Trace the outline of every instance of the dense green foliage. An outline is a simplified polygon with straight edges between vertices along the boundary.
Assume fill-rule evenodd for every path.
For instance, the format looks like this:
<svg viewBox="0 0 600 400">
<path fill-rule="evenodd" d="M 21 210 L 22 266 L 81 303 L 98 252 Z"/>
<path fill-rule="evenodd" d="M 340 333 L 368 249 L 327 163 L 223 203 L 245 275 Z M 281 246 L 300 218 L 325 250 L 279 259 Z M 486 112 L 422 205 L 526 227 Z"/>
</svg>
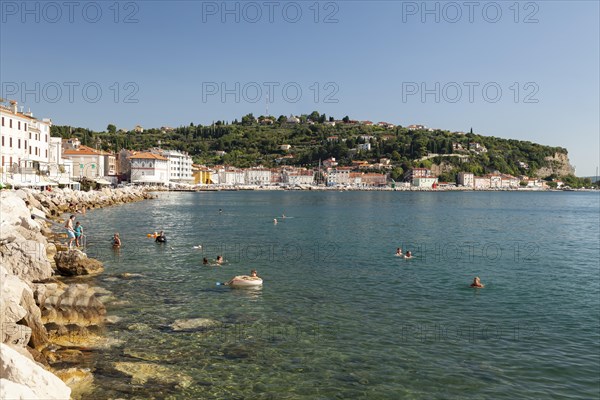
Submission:
<svg viewBox="0 0 600 400">
<path fill-rule="evenodd" d="M 339 122 L 332 126 L 323 122 L 332 120 L 323 114 L 314 113 L 300 116 L 301 124 L 289 124 L 283 115 L 278 118 L 261 116 L 257 119 L 251 114 L 242 117 L 240 122 L 226 123 L 221 120 L 210 126 L 195 125 L 183 126 L 171 130 L 149 129 L 142 133 L 117 131 L 113 124 L 107 125 L 107 132 L 94 132 L 88 129 L 59 126 L 52 126 L 52 136 L 78 137 L 84 145 L 108 151 L 117 151 L 123 148 L 141 150 L 159 146 L 165 149 L 175 149 L 189 153 L 196 163 L 211 165 L 224 163 L 240 167 L 248 167 L 257 165 L 272 166 L 284 164 L 302 166 L 317 166 L 320 161 L 334 156 L 341 165 L 350 165 L 353 160 L 367 160 L 375 162 L 384 157 L 392 160 L 391 178 L 401 180 L 403 173 L 413 167 L 429 167 L 433 164 L 446 164 L 448 171 L 444 173 L 441 180 L 451 180 L 458 171 L 468 171 L 479 174 L 495 171 L 515 175 L 534 175 L 538 169 L 547 165 L 546 157 L 559 153 L 566 154 L 566 149 L 541 145 L 525 141 L 482 136 L 471 132 L 465 134 L 440 130 L 411 130 L 401 127 L 390 128 L 354 123 L 345 116 L 346 123 Z M 367 142 L 371 143 L 371 150 L 351 150 Z M 487 152 L 477 152 L 470 143 L 477 143 L 486 148 Z M 284 144 L 292 145 L 288 152 L 279 147 Z M 225 151 L 226 155 L 218 156 L 216 151 Z"/>
</svg>

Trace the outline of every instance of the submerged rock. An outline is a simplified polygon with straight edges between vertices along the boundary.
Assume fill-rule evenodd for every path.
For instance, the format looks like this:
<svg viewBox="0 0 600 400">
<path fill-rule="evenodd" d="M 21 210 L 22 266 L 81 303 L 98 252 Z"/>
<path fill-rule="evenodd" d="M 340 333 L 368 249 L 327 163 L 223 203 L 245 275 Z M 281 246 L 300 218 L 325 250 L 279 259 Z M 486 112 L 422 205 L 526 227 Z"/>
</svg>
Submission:
<svg viewBox="0 0 600 400">
<path fill-rule="evenodd" d="M 118 362 L 114 364 L 116 370 L 131 376 L 131 384 L 145 384 L 147 381 L 152 380 L 165 384 L 172 384 L 182 388 L 188 388 L 192 383 L 192 378 L 185 374 L 177 372 L 176 370 L 165 366 L 149 363 L 125 362 Z"/>
<path fill-rule="evenodd" d="M 89 369 L 73 368 L 66 369 L 55 371 L 55 373 L 72 391 L 72 398 L 77 399 L 85 398 L 85 394 L 90 393 L 93 389 L 93 383 L 94 379 L 92 374 Z"/>
<path fill-rule="evenodd" d="M 149 325 L 142 323 L 135 323 L 133 324 L 128 326 L 128 330 L 139 331 L 148 331 L 152 329 Z"/>
<path fill-rule="evenodd" d="M 204 330 L 215 327 L 221 324 L 217 321 L 205 318 L 195 318 L 193 319 L 181 319 L 177 320 L 169 326 L 175 331 L 189 331 Z"/>
</svg>

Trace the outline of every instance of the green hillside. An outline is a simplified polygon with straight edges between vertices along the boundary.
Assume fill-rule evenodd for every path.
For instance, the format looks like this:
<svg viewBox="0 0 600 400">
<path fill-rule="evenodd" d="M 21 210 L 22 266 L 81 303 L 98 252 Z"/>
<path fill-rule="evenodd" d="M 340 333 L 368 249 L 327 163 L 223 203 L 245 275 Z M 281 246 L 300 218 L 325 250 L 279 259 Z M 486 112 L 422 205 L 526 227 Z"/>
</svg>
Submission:
<svg viewBox="0 0 600 400">
<path fill-rule="evenodd" d="M 470 132 L 466 134 L 441 130 L 412 130 L 399 126 L 392 128 L 361 124 L 346 117 L 332 126 L 325 123 L 326 117 L 315 112 L 309 115 L 303 115 L 299 124 L 288 124 L 284 115 L 277 118 L 269 117 L 274 123 L 266 125 L 263 116 L 257 120 L 250 114 L 243 117 L 241 122 L 226 123 L 219 121 L 209 127 L 191 124 L 170 130 L 148 129 L 141 133 L 131 132 L 116 132 L 114 125 L 109 125 L 106 132 L 94 132 L 87 129 L 64 126 L 52 126 L 52 135 L 66 138 L 71 136 L 78 137 L 84 145 L 110 151 L 116 151 L 124 148 L 140 150 L 158 146 L 165 149 L 175 149 L 187 152 L 193 157 L 194 162 L 208 165 L 227 164 L 239 167 L 291 165 L 312 167 L 319 165 L 319 160 L 335 157 L 340 165 L 350 165 L 353 160 L 377 161 L 381 158 L 390 158 L 393 165 L 392 178 L 399 180 L 406 169 L 422 166 L 430 167 L 434 164 L 445 164 L 445 174 L 449 177 L 460 171 L 469 171 L 478 174 L 496 171 L 513 175 L 524 175 L 535 176 L 539 172 L 569 169 L 566 149 L 541 145 L 531 142 L 485 136 Z M 370 143 L 371 150 L 353 151 L 359 144 Z M 281 150 L 280 146 L 286 144 L 292 145 L 289 151 Z M 486 151 L 477 151 L 473 144 L 484 147 Z M 226 151 L 225 156 L 217 156 L 215 151 Z M 559 155 L 559 160 L 546 160 Z M 430 157 L 436 153 L 441 157 Z M 310 120 L 317 121 L 311 125 Z M 286 155 L 294 157 L 281 158 Z"/>
</svg>

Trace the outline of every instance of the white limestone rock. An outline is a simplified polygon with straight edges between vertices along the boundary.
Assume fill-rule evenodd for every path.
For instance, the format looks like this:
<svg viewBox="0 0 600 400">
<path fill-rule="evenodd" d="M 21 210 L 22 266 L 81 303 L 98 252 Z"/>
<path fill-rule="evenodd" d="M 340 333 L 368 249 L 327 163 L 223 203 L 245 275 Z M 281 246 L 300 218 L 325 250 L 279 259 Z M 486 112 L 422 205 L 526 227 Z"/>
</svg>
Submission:
<svg viewBox="0 0 600 400">
<path fill-rule="evenodd" d="M 4 379 L 20 385 L 28 387 L 34 394 L 36 399 L 57 399 L 66 400 L 70 398 L 71 390 L 64 382 L 50 372 L 46 370 L 36 363 L 25 357 L 5 344 L 0 344 L 0 374 Z M 14 385 L 7 386 L 13 390 L 20 388 Z M 11 397 L 1 397 L 5 399 Z"/>
</svg>

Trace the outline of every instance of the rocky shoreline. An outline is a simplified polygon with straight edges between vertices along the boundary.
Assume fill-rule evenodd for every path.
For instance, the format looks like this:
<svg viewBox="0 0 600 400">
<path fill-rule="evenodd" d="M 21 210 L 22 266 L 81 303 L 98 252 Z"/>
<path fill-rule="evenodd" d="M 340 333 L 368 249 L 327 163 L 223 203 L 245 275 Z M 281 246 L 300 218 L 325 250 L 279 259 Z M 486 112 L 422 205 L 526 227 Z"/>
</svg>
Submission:
<svg viewBox="0 0 600 400">
<path fill-rule="evenodd" d="M 77 367 L 83 358 L 85 349 L 100 348 L 108 344 L 102 333 L 107 321 L 106 310 L 101 300 L 106 293 L 85 283 L 64 283 L 60 276 L 92 276 L 102 272 L 102 264 L 76 249 L 68 250 L 61 242 L 63 234 L 56 234 L 49 226 L 58 222 L 61 227 L 65 221 L 59 220 L 64 213 L 71 212 L 68 205 L 77 204 L 79 208 L 87 210 L 154 198 L 152 194 L 141 188 L 128 187 L 87 192 L 58 189 L 48 192 L 30 189 L 0 190 L 0 399 L 62 399 L 79 398 L 92 389 L 93 377 L 89 370 Z"/>
</svg>

